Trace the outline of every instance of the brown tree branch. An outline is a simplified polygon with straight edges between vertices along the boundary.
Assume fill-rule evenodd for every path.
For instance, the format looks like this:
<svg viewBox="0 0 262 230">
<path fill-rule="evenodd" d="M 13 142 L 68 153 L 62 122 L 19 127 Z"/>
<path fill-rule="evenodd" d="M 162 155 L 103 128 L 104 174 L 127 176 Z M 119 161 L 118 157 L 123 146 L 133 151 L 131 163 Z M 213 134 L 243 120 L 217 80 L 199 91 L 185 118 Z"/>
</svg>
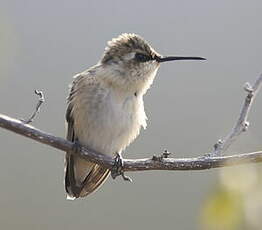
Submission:
<svg viewBox="0 0 262 230">
<path fill-rule="evenodd" d="M 123 170 L 128 171 L 157 170 L 200 170 L 250 163 L 262 162 L 262 151 L 242 154 L 237 154 L 229 156 L 217 156 L 225 151 L 237 136 L 247 129 L 247 119 L 249 111 L 255 96 L 259 89 L 262 83 L 262 75 L 260 75 L 253 86 L 248 85 L 244 88 L 248 93 L 241 111 L 240 116 L 235 126 L 231 132 L 223 141 L 219 141 L 215 146 L 215 150 L 211 153 L 195 158 L 168 158 L 168 153 L 166 152 L 159 157 L 153 156 L 152 158 L 142 159 L 125 159 Z M 63 151 L 69 151 L 73 154 L 75 154 L 87 160 L 101 165 L 104 167 L 111 169 L 114 164 L 114 158 L 104 154 L 99 153 L 91 149 L 84 147 L 79 148 L 78 151 L 74 147 L 74 143 L 71 142 L 59 137 L 44 132 L 20 121 L 1 114 L 0 115 L 0 127 L 1 127 L 37 141 L 46 144 Z"/>
</svg>

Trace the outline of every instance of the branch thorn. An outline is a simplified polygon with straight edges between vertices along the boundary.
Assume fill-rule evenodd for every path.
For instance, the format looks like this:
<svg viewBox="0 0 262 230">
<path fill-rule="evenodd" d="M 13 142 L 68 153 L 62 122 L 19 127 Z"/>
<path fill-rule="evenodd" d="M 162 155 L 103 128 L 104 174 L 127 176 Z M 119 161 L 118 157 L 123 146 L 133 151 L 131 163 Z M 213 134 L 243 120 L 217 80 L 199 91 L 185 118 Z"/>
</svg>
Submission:
<svg viewBox="0 0 262 230">
<path fill-rule="evenodd" d="M 254 89 L 253 88 L 249 82 L 246 82 L 244 86 L 244 90 L 249 93 L 253 93 Z"/>
<path fill-rule="evenodd" d="M 168 158 L 169 156 L 170 154 L 171 156 L 171 152 L 169 152 L 169 151 L 165 149 L 163 153 L 162 154 L 163 159 L 164 158 Z"/>
<path fill-rule="evenodd" d="M 248 130 L 250 123 L 247 121 L 246 120 L 243 124 L 243 130 L 244 132 Z"/>
<path fill-rule="evenodd" d="M 216 150 L 223 144 L 223 140 L 221 139 L 220 138 L 217 142 L 217 143 L 214 144 L 214 149 Z"/>
</svg>

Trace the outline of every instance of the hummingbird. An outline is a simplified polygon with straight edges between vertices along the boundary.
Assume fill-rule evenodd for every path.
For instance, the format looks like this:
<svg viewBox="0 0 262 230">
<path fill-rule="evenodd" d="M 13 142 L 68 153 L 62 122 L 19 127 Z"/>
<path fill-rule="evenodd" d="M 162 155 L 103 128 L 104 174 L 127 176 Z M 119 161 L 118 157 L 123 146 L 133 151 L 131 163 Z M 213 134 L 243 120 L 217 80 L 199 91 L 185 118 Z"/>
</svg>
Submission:
<svg viewBox="0 0 262 230">
<path fill-rule="evenodd" d="M 170 61 L 183 60 L 205 60 L 205 58 L 199 57 L 167 56 L 162 56 L 151 47 L 148 42 L 138 35 L 131 33 L 124 33 L 108 42 L 103 55 L 97 64 L 82 72 L 74 76 L 73 82 L 70 87 L 67 103 L 66 117 L 67 125 L 67 140 L 90 148 L 98 152 L 115 157 L 116 161 L 121 164 L 121 154 L 136 138 L 139 135 L 141 127 L 146 128 L 147 117 L 144 110 L 144 106 L 143 97 L 152 84 L 161 63 Z M 109 176 L 110 170 L 103 167 L 97 164 L 90 162 L 68 152 L 65 157 L 65 188 L 68 200 L 86 196 L 97 190 Z M 111 170 L 111 174 L 114 179 L 118 175 L 122 175 L 124 179 L 128 180 L 119 166 L 115 171 Z"/>
</svg>

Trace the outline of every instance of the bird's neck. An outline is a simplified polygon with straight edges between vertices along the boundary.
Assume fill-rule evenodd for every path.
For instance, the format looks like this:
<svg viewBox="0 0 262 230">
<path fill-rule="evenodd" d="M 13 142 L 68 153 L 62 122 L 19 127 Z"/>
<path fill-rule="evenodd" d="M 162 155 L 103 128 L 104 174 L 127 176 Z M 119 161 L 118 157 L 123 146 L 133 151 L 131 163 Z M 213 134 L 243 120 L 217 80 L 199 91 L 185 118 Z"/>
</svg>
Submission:
<svg viewBox="0 0 262 230">
<path fill-rule="evenodd" d="M 153 81 L 157 71 L 157 69 L 151 73 L 139 78 L 138 77 L 130 76 L 124 71 L 117 70 L 113 68 L 101 66 L 98 70 L 98 75 L 100 80 L 106 87 L 110 88 L 115 91 L 121 95 L 126 95 L 143 96 L 150 87 Z"/>
</svg>

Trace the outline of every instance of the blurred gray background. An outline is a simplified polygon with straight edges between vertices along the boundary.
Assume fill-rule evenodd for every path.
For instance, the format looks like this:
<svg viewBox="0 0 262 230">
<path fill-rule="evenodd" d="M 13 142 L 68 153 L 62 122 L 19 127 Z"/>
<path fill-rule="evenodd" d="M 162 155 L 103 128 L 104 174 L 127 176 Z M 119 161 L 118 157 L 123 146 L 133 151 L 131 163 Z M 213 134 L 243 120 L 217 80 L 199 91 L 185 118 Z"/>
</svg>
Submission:
<svg viewBox="0 0 262 230">
<path fill-rule="evenodd" d="M 41 89 L 45 93 L 46 101 L 33 125 L 43 130 L 62 137 L 66 134 L 64 117 L 69 84 L 73 75 L 95 64 L 101 56 L 107 41 L 123 32 L 132 32 L 142 35 L 160 54 L 189 55 L 202 56 L 208 59 L 204 62 L 190 61 L 167 63 L 162 65 L 153 85 L 145 98 L 145 105 L 148 118 L 148 127 L 126 151 L 125 158 L 141 158 L 160 153 L 166 148 L 178 157 L 190 157 L 199 155 L 211 150 L 214 143 L 231 129 L 238 115 L 245 94 L 242 87 L 246 81 L 253 82 L 262 71 L 262 1 L 223 0 L 219 1 L 198 0 L 180 1 L 121 1 L 68 1 L 0 0 L 0 99 L 1 113 L 18 118 L 28 118 L 35 106 L 37 98 L 33 93 L 34 89 Z M 110 178 L 99 191 L 89 197 L 72 202 L 65 199 L 63 183 L 63 152 L 35 142 L 1 129 L 0 134 L 1 155 L 0 166 L 0 229 L 128 229 L 199 229 L 199 218 L 202 202 L 216 183 L 219 170 L 212 170 L 200 172 L 160 172 L 156 171 L 133 173 L 128 173 L 134 182 L 129 184 L 118 178 L 114 181 Z M 251 125 L 249 131 L 240 138 L 227 152 L 232 153 L 261 150 L 262 128 L 262 93 L 259 94 L 250 115 Z"/>
</svg>

